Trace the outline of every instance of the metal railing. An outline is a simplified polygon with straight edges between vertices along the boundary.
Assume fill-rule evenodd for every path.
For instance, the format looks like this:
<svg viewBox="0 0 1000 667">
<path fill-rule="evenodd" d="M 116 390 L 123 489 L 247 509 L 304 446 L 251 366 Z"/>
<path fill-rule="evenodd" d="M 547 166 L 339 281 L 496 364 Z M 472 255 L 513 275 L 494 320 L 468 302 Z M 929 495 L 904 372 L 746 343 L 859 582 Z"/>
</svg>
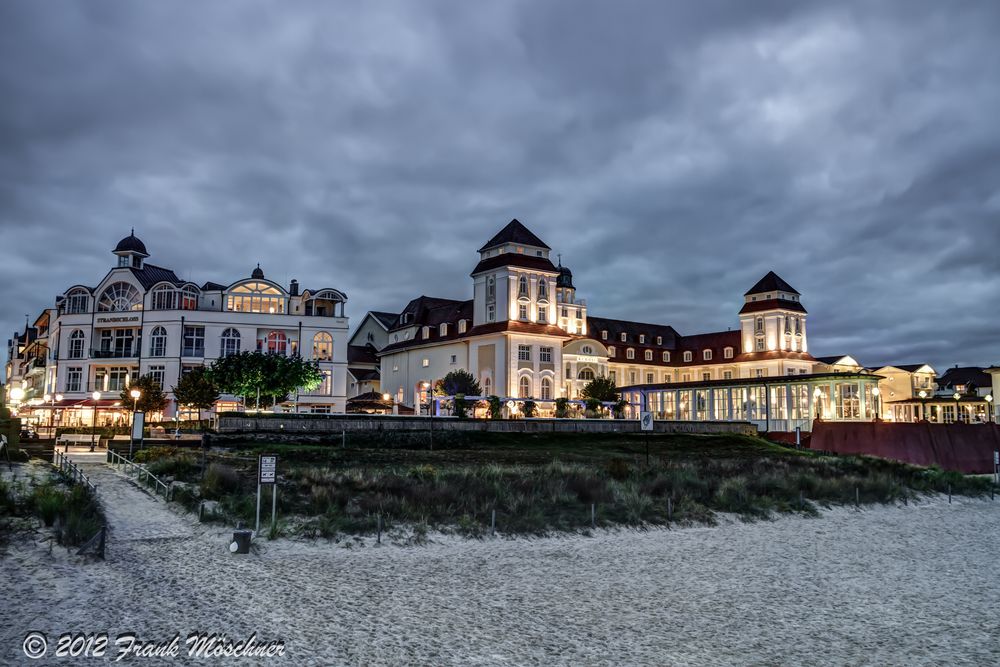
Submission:
<svg viewBox="0 0 1000 667">
<path fill-rule="evenodd" d="M 107 452 L 107 463 L 114 466 L 119 470 L 123 470 L 128 475 L 135 474 L 136 481 L 146 483 L 150 481 L 154 482 L 153 486 L 154 494 L 160 492 L 162 487 L 163 497 L 169 501 L 171 494 L 171 487 L 151 473 L 144 467 L 126 458 L 109 448 Z"/>
<path fill-rule="evenodd" d="M 53 455 L 53 465 L 58 469 L 60 473 L 69 478 L 73 483 L 82 484 L 88 487 L 92 492 L 96 492 L 97 488 L 75 463 L 70 460 L 64 453 L 55 448 Z"/>
</svg>

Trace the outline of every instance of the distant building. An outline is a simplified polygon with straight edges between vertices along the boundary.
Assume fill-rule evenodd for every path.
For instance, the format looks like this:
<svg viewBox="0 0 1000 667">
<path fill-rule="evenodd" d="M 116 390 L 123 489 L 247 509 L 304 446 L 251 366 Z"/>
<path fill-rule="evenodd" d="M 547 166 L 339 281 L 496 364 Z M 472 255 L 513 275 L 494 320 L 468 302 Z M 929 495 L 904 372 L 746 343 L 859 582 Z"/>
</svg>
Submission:
<svg viewBox="0 0 1000 667">
<path fill-rule="evenodd" d="M 484 395 L 496 395 L 516 402 L 531 398 L 539 404 L 541 414 L 551 414 L 555 398 L 579 399 L 581 390 L 594 377 L 611 377 L 631 402 L 630 415 L 647 408 L 661 419 L 752 420 L 773 431 L 809 425 L 813 417 L 859 420 L 874 418 L 877 377 L 854 363 L 848 367 L 831 366 L 809 354 L 805 309 L 798 291 L 771 271 L 745 293 L 735 330 L 684 336 L 668 325 L 591 316 L 586 301 L 578 297 L 571 270 L 550 260 L 551 248 L 517 220 L 513 220 L 479 249 L 479 260 L 471 273 L 472 299 L 461 300 L 423 296 L 412 299 L 387 326 L 388 343 L 379 349 L 381 389 L 399 403 L 418 407 L 429 403 L 427 389 L 453 369 L 466 369 L 479 379 Z"/>
<path fill-rule="evenodd" d="M 151 375 L 167 393 L 168 403 L 164 417 L 188 417 L 173 399 L 172 388 L 184 373 L 232 353 L 249 350 L 300 356 L 317 362 L 325 378 L 317 390 L 292 397 L 283 409 L 310 412 L 344 412 L 346 397 L 348 319 L 344 311 L 347 296 L 336 288 L 301 289 L 295 280 L 286 288 L 266 278 L 259 265 L 246 277 L 227 284 L 208 282 L 198 284 L 179 278 L 172 270 L 148 263 L 146 245 L 132 233 L 115 246 L 116 265 L 93 286 L 78 283 L 56 297 L 54 305 L 8 342 L 7 389 L 24 388 L 21 409 L 45 423 L 50 416 L 64 425 L 90 424 L 96 412 L 99 421 L 124 420 L 129 408 L 120 402 L 120 393 L 141 375 Z M 217 405 L 217 410 L 237 409 L 237 397 L 226 396 Z M 95 390 L 102 395 L 97 401 L 91 397 Z"/>
</svg>

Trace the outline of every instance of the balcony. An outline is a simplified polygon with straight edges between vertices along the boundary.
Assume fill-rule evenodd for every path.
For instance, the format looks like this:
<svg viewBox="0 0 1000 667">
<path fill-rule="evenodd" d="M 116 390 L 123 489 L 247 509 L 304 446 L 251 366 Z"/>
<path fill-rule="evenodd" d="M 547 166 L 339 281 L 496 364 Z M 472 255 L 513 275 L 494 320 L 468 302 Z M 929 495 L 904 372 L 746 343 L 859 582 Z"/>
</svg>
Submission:
<svg viewBox="0 0 1000 667">
<path fill-rule="evenodd" d="M 98 359 L 121 359 L 138 357 L 139 346 L 125 346 L 113 349 L 96 349 L 91 351 L 91 358 Z"/>
</svg>

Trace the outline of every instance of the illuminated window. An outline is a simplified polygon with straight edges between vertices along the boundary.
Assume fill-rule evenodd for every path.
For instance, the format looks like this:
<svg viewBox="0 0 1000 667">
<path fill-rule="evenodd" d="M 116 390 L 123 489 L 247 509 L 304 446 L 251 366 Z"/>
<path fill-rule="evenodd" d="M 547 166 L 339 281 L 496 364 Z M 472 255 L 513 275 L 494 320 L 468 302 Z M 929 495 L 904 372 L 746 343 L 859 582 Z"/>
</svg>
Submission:
<svg viewBox="0 0 1000 667">
<path fill-rule="evenodd" d="M 318 332 L 313 339 L 313 359 L 319 361 L 332 361 L 333 343 L 332 336 L 326 332 Z"/>
<path fill-rule="evenodd" d="M 526 276 L 520 276 L 518 283 L 518 296 L 524 298 L 528 297 L 528 280 Z"/>
<path fill-rule="evenodd" d="M 519 386 L 519 397 L 523 399 L 530 398 L 531 394 L 531 380 L 526 376 L 520 377 Z"/>
<path fill-rule="evenodd" d="M 541 400 L 551 400 L 552 396 L 552 384 L 551 380 L 547 378 L 543 378 L 541 382 Z"/>
<path fill-rule="evenodd" d="M 724 358 L 727 359 L 732 359 L 733 357 L 734 351 L 732 347 L 725 347 L 724 350 Z"/>
<path fill-rule="evenodd" d="M 184 310 L 196 310 L 198 305 L 198 291 L 192 286 L 186 286 L 180 293 L 181 300 L 180 303 L 180 308 Z"/>
<path fill-rule="evenodd" d="M 578 379 L 585 381 L 590 381 L 595 379 L 595 375 L 592 369 L 588 368 L 584 368 L 579 371 L 578 375 Z"/>
<path fill-rule="evenodd" d="M 271 354 L 286 355 L 288 350 L 288 340 L 286 334 L 281 331 L 272 331 L 267 334 L 265 341 L 266 346 L 265 351 Z"/>
<path fill-rule="evenodd" d="M 608 353 L 609 357 L 614 357 L 616 354 L 616 348 L 613 346 L 608 346 Z"/>
<path fill-rule="evenodd" d="M 227 310 L 237 312 L 268 313 L 284 313 L 286 300 L 279 289 L 267 283 L 259 282 L 248 282 L 237 285 L 229 291 L 227 299 Z"/>
<path fill-rule="evenodd" d="M 538 290 L 538 300 L 547 300 L 547 282 L 543 279 L 539 281 Z"/>
</svg>

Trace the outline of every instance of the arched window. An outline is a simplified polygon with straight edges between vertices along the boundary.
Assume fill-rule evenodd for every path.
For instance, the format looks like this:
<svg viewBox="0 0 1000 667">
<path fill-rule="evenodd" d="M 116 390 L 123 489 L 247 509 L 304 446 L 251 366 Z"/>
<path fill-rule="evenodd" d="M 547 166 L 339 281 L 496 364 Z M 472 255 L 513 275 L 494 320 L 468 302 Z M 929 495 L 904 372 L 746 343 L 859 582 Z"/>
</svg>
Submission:
<svg viewBox="0 0 1000 667">
<path fill-rule="evenodd" d="M 635 352 L 633 348 L 628 348 L 626 351 L 626 355 L 627 359 L 634 359 L 635 356 Z"/>
<path fill-rule="evenodd" d="M 552 396 L 552 381 L 548 378 L 543 378 L 541 381 L 541 400 L 551 400 Z"/>
<path fill-rule="evenodd" d="M 712 350 L 708 349 L 704 349 L 706 350 L 703 350 L 703 360 L 708 361 L 712 360 L 713 356 Z"/>
<path fill-rule="evenodd" d="M 495 280 L 493 276 L 489 276 L 487 280 L 487 298 L 491 299 L 495 298 Z"/>
<path fill-rule="evenodd" d="M 592 369 L 588 368 L 584 368 L 579 371 L 578 376 L 578 380 L 590 381 L 595 379 L 595 375 Z"/>
<path fill-rule="evenodd" d="M 583 346 L 581 349 L 581 353 L 585 355 L 589 355 L 593 354 L 593 349 L 591 346 L 587 345 L 588 346 Z"/>
<path fill-rule="evenodd" d="M 482 388 L 485 396 L 492 396 L 492 383 L 491 378 L 487 376 L 483 379 Z"/>
<path fill-rule="evenodd" d="M 88 312 L 88 307 L 89 293 L 83 289 L 77 288 L 70 291 L 67 296 L 64 308 L 64 312 L 68 314 L 79 313 L 84 313 Z"/>
<path fill-rule="evenodd" d="M 691 362 L 693 359 L 693 353 L 690 351 L 685 351 L 683 354 L 683 358 L 684 362 Z"/>
<path fill-rule="evenodd" d="M 287 353 L 287 337 L 285 333 L 280 331 L 273 331 L 268 334 L 266 340 L 266 351 L 273 354 L 286 355 Z"/>
<path fill-rule="evenodd" d="M 166 355 L 167 334 L 165 328 L 161 326 L 157 326 L 151 331 L 150 338 L 150 344 L 149 353 L 151 357 L 162 357 Z"/>
<path fill-rule="evenodd" d="M 269 313 L 285 313 L 285 299 L 281 291 L 268 283 L 260 282 L 245 282 L 234 287 L 228 292 L 227 303 L 227 310 L 238 312 Z"/>
<path fill-rule="evenodd" d="M 797 335 L 801 335 L 802 333 L 802 323 L 801 318 L 796 318 L 795 321 L 795 331 Z"/>
<path fill-rule="evenodd" d="M 538 290 L 538 300 L 547 300 L 547 282 L 543 279 L 539 281 Z"/>
<path fill-rule="evenodd" d="M 785 325 L 785 333 L 789 335 L 792 333 L 792 318 L 788 317 L 784 317 Z"/>
<path fill-rule="evenodd" d="M 527 277 L 522 275 L 519 279 L 518 284 L 518 296 L 521 297 L 525 297 L 525 298 L 529 296 L 528 287 L 528 281 Z"/>
<path fill-rule="evenodd" d="M 174 287 L 169 285 L 161 285 L 154 288 L 152 292 L 151 307 L 154 310 L 171 310 L 176 308 L 176 293 Z"/>
<path fill-rule="evenodd" d="M 670 360 L 670 352 L 665 350 L 662 354 L 662 358 L 663 362 L 669 362 Z"/>
<path fill-rule="evenodd" d="M 142 309 L 142 299 L 137 289 L 129 283 L 119 282 L 111 285 L 104 291 L 99 300 L 98 305 L 98 311 L 107 312 L 123 312 Z"/>
<path fill-rule="evenodd" d="M 653 354 L 652 350 L 646 350 L 644 354 L 644 357 L 646 361 L 652 361 L 653 359 Z"/>
<path fill-rule="evenodd" d="M 616 354 L 616 348 L 613 346 L 608 346 L 608 353 L 609 357 L 614 357 Z"/>
<path fill-rule="evenodd" d="M 756 332 L 760 333 L 764 331 L 764 321 L 763 317 L 757 317 L 756 320 Z"/>
<path fill-rule="evenodd" d="M 180 308 L 184 310 L 196 310 L 198 305 L 198 291 L 192 286 L 189 285 L 184 287 L 181 293 L 181 297 Z"/>
<path fill-rule="evenodd" d="M 72 332 L 69 339 L 69 359 L 82 359 L 84 356 L 84 351 L 85 337 L 82 330 L 77 329 Z"/>
<path fill-rule="evenodd" d="M 526 376 L 522 376 L 519 381 L 519 398 L 525 399 L 530 398 L 531 390 L 531 383 L 530 379 Z"/>
<path fill-rule="evenodd" d="M 725 347 L 724 350 L 724 358 L 729 359 L 733 358 L 733 353 L 734 351 L 732 347 Z"/>
<path fill-rule="evenodd" d="M 319 332 L 314 336 L 313 343 L 313 359 L 320 361 L 331 361 L 333 352 L 333 343 L 332 336 L 326 332 Z"/>
<path fill-rule="evenodd" d="M 238 330 L 234 328 L 228 328 L 222 332 L 221 338 L 220 357 L 224 357 L 239 353 L 241 348 L 241 336 Z"/>
</svg>

